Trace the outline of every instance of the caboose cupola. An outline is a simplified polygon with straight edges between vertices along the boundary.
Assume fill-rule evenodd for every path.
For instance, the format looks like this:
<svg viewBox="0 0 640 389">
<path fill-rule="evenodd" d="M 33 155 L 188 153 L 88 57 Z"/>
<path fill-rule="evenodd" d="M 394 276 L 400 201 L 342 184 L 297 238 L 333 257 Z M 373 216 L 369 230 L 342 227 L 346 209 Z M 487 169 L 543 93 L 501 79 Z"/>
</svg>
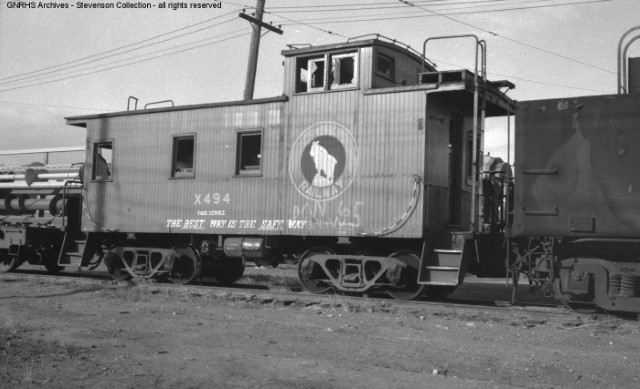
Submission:
<svg viewBox="0 0 640 389">
<path fill-rule="evenodd" d="M 383 36 L 375 35 L 374 39 L 360 40 L 328 45 L 299 47 L 294 45 L 281 53 L 286 57 L 285 86 L 285 94 L 289 96 L 300 94 L 362 89 L 382 88 L 406 85 L 414 85 L 418 83 L 417 75 L 423 65 L 419 55 L 408 46 L 399 44 L 394 40 L 385 41 Z M 426 68 L 431 71 L 436 70 L 431 63 L 426 63 Z"/>
</svg>

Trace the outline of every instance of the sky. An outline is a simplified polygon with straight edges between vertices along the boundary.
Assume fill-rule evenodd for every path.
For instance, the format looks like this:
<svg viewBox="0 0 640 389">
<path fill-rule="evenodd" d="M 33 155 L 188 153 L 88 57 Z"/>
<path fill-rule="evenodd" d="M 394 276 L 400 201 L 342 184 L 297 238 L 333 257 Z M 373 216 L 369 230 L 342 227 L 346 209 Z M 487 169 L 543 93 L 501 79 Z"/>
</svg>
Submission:
<svg viewBox="0 0 640 389">
<path fill-rule="evenodd" d="M 18 7 L 16 2 L 0 0 L 0 151 L 52 147 L 84 146 L 84 129 L 66 126 L 64 117 L 126 110 L 129 96 L 139 98 L 138 106 L 170 99 L 177 105 L 196 104 L 239 100 L 243 98 L 251 30 L 250 24 L 238 16 L 239 11 L 254 12 L 254 0 L 221 1 L 220 8 L 188 8 L 193 3 L 218 3 L 210 0 L 191 0 L 164 3 L 176 7 L 160 8 L 162 1 L 150 0 L 151 8 L 117 8 L 118 0 L 85 0 L 86 3 L 113 4 L 113 9 L 78 8 L 76 1 L 34 1 L 35 8 Z M 403 42 L 420 51 L 426 38 L 447 35 L 474 34 L 488 43 L 487 70 L 489 80 L 507 79 L 517 85 L 508 95 L 517 100 L 524 100 L 617 93 L 617 45 L 622 34 L 640 23 L 640 0 L 352 0 L 297 1 L 267 0 L 264 21 L 281 27 L 283 34 L 266 33 L 261 41 L 254 98 L 277 96 L 283 93 L 283 71 L 281 51 L 289 44 L 322 44 L 342 42 L 349 38 L 375 33 Z M 429 42 L 426 55 L 438 64 L 439 70 L 473 68 L 473 46 L 464 40 Z M 494 155 L 506 149 L 505 131 L 503 135 L 489 137 L 487 148 Z M 640 41 L 630 48 L 630 56 L 640 56 Z"/>
</svg>

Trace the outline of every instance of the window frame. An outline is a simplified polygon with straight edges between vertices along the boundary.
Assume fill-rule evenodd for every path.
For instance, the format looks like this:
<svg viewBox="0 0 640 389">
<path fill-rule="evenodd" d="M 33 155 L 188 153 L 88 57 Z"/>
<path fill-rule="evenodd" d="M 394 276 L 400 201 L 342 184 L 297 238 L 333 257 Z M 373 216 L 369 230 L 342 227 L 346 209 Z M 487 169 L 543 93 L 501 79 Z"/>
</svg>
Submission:
<svg viewBox="0 0 640 389">
<path fill-rule="evenodd" d="M 331 53 L 327 53 L 320 55 L 313 55 L 296 57 L 295 94 L 301 94 L 325 92 L 353 89 L 358 89 L 360 84 L 359 77 L 359 64 L 360 50 L 350 50 L 348 51 L 342 51 Z M 348 84 L 338 84 L 333 81 L 331 75 L 333 72 L 334 58 L 353 58 L 353 82 Z M 312 73 L 310 70 L 312 67 L 312 63 L 318 63 L 322 62 L 324 67 L 322 76 L 323 86 L 312 87 Z M 306 78 L 302 78 L 302 70 L 306 70 Z"/>
<path fill-rule="evenodd" d="M 331 64 L 331 70 L 326 70 L 327 75 L 326 78 L 330 79 L 329 72 L 335 73 L 334 70 L 334 59 L 353 58 L 353 82 L 346 84 L 341 84 L 335 83 L 335 78 L 331 80 L 331 84 L 327 86 L 328 90 L 336 90 L 356 88 L 358 87 L 358 52 L 356 51 L 354 52 L 350 52 L 334 54 L 330 54 L 328 59 Z M 338 74 L 340 73 L 338 70 Z"/>
<path fill-rule="evenodd" d="M 378 51 L 376 55 L 376 60 L 375 64 L 376 74 L 377 75 L 384 78 L 389 80 L 395 82 L 396 78 L 396 73 L 395 58 L 385 53 Z M 380 70 L 379 67 L 379 59 L 387 60 L 389 63 L 389 74 Z"/>
<path fill-rule="evenodd" d="M 263 170 L 263 161 L 264 139 L 264 128 L 257 128 L 255 129 L 247 129 L 237 130 L 236 135 L 236 154 L 235 173 L 234 177 L 261 177 Z M 256 169 L 253 164 L 251 169 L 242 169 L 243 163 L 243 145 L 242 138 L 250 136 L 255 136 L 260 135 L 260 143 L 258 156 L 259 164 Z"/>
<path fill-rule="evenodd" d="M 114 156 L 114 139 L 106 139 L 104 140 L 93 141 L 92 155 L 91 178 L 91 182 L 113 182 L 114 170 L 113 166 Z M 98 154 L 104 159 L 107 166 L 108 171 L 108 175 L 104 177 L 97 175 L 97 163 L 96 163 Z M 110 145 L 111 155 L 110 162 L 107 161 L 102 154 L 97 152 L 99 148 L 104 145 Z"/>
<path fill-rule="evenodd" d="M 196 170 L 196 145 L 197 133 L 186 133 L 184 134 L 172 134 L 171 152 L 170 179 L 191 179 L 195 178 Z M 186 139 L 192 139 L 193 143 L 191 168 L 191 171 L 181 172 L 175 171 L 177 170 L 178 144 L 181 140 L 185 140 Z"/>
</svg>

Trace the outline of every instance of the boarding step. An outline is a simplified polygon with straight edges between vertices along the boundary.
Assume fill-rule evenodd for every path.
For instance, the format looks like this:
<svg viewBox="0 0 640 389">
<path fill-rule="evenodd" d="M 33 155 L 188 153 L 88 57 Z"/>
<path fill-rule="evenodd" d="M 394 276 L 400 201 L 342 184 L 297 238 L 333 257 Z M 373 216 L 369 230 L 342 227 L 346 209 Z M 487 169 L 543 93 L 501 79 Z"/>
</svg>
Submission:
<svg viewBox="0 0 640 389">
<path fill-rule="evenodd" d="M 58 265 L 65 267 L 82 267 L 87 245 L 87 239 L 81 239 L 85 236 L 84 234 L 67 232 L 64 238 L 62 249 L 58 258 Z"/>
<path fill-rule="evenodd" d="M 444 286 L 458 286 L 463 280 L 468 263 L 473 251 L 473 241 L 468 239 L 464 239 L 461 234 L 452 234 L 449 239 L 451 239 L 445 247 L 439 246 L 429 248 L 426 243 L 423 249 L 418 277 L 418 283 L 423 285 Z M 450 243 L 457 241 L 455 246 Z M 456 238 L 463 238 L 459 240 Z"/>
<path fill-rule="evenodd" d="M 81 252 L 68 252 L 60 258 L 58 265 L 62 266 L 71 267 L 80 267 L 81 265 L 83 253 Z"/>
<path fill-rule="evenodd" d="M 86 248 L 86 240 L 75 240 L 74 243 L 76 248 L 78 252 L 84 252 L 85 246 Z"/>
<path fill-rule="evenodd" d="M 468 239 L 468 233 L 463 231 L 449 231 L 451 232 L 436 234 L 432 235 L 428 240 L 428 244 L 432 251 L 435 247 L 439 251 L 446 252 L 447 250 L 458 251 L 463 250 L 465 243 Z"/>
<path fill-rule="evenodd" d="M 449 267 L 454 267 L 459 268 L 461 260 L 462 250 L 435 249 L 430 253 L 429 264 L 434 266 Z"/>
<path fill-rule="evenodd" d="M 457 286 L 460 266 L 462 259 L 462 250 L 435 249 L 428 253 L 427 260 L 421 266 L 419 274 L 418 284 L 448 286 Z"/>
</svg>

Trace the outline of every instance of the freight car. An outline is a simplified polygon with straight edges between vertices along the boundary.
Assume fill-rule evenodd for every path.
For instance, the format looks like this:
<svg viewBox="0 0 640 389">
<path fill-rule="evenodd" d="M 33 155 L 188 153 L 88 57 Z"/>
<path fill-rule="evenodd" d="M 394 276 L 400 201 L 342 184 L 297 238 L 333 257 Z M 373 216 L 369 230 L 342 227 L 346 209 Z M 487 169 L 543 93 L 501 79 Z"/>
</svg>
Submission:
<svg viewBox="0 0 640 389">
<path fill-rule="evenodd" d="M 109 247 L 104 259 L 115 277 L 159 275 L 168 271 L 174 281 L 188 283 L 204 274 L 229 284 L 241 277 L 245 259 L 273 265 L 288 259 L 299 260 L 299 276 L 304 287 L 316 293 L 333 289 L 360 293 L 372 288 L 385 289 L 393 298 L 414 298 L 422 294 L 427 286 L 444 290 L 460 283 L 466 232 L 479 222 L 471 217 L 479 184 L 475 170 L 482 138 L 481 118 L 507 114 L 516 107 L 500 89 L 510 83 L 492 83 L 483 78 L 482 57 L 476 56 L 477 70 L 439 72 L 418 53 L 380 36 L 329 45 L 284 50 L 284 94 L 276 97 L 215 104 L 158 108 L 67 118 L 68 124 L 87 128 L 87 154 L 84 185 L 86 209 L 82 225 L 88 236 L 87 248 Z M 419 276 L 421 258 L 436 258 Z M 467 36 L 472 44 L 484 49 L 483 42 Z"/>
<path fill-rule="evenodd" d="M 103 258 L 113 278 L 164 277 L 182 285 L 208 275 L 225 285 L 242 277 L 246 260 L 274 266 L 285 260 L 297 261 L 300 282 L 306 290 L 320 294 L 329 290 L 360 293 L 377 288 L 398 299 L 447 294 L 460 284 L 469 270 L 479 275 L 512 274 L 515 285 L 521 272 L 529 277 L 530 285 L 570 302 L 592 303 L 609 310 L 639 311 L 637 249 L 633 191 L 634 139 L 633 128 L 640 120 L 637 94 L 516 103 L 505 94 L 515 86 L 507 81 L 489 81 L 486 77 L 486 43 L 472 35 L 427 39 L 420 54 L 397 42 L 377 35 L 330 45 L 288 48 L 284 52 L 284 94 L 276 97 L 210 104 L 153 108 L 67 118 L 67 123 L 87 129 L 86 154 L 79 185 L 45 194 L 10 187 L 0 192 L 5 201 L 4 214 L 19 210 L 30 218 L 37 212 L 19 204 L 37 196 L 53 199 L 61 193 L 67 202 L 52 213 L 69 219 L 56 227 L 5 217 L 1 226 L 0 257 L 6 271 L 43 251 L 57 252 L 56 266 L 86 267 Z M 502 116 L 506 127 L 516 114 L 516 178 L 509 163 L 483 155 L 485 118 Z M 474 70 L 438 71 L 425 54 L 433 39 L 448 39 L 471 41 L 476 53 Z M 607 154 L 615 144 L 625 150 L 615 158 Z M 20 235 L 8 232 L 18 227 L 26 230 Z M 50 231 L 46 240 L 36 231 Z"/>
<path fill-rule="evenodd" d="M 15 269 L 24 262 L 45 266 L 50 272 L 55 273 L 63 268 L 58 264 L 66 261 L 59 256 L 73 255 L 67 231 L 79 231 L 81 210 L 81 165 L 52 165 L 46 166 L 41 163 L 35 163 L 28 166 L 0 166 L 0 260 L 0 273 Z"/>
</svg>

